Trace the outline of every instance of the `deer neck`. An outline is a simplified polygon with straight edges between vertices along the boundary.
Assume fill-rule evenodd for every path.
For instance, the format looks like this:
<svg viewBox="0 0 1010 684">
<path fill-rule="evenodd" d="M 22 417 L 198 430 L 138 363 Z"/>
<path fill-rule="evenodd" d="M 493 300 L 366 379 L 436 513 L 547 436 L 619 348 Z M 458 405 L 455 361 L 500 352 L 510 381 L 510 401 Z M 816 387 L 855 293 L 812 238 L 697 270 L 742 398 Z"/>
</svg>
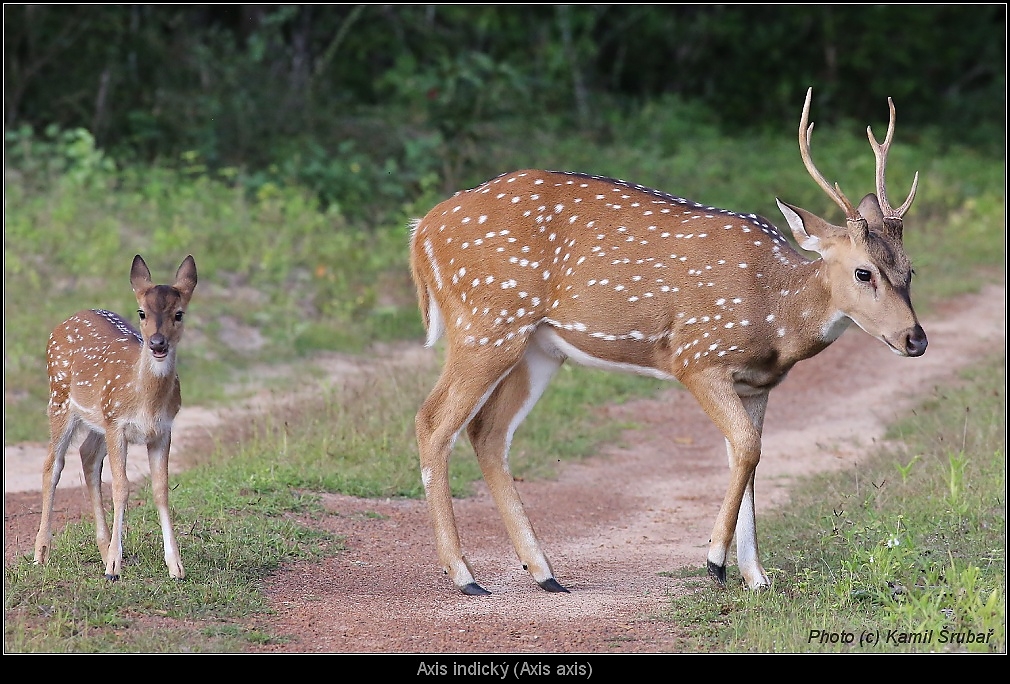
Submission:
<svg viewBox="0 0 1010 684">
<path fill-rule="evenodd" d="M 124 411 L 121 417 L 129 422 L 137 425 L 142 433 L 148 434 L 156 430 L 156 426 L 166 421 L 170 424 L 181 406 L 181 398 L 176 367 L 176 351 L 173 346 L 166 358 L 160 361 L 154 358 L 149 349 L 144 345 L 139 348 L 139 353 L 135 362 L 130 395 L 131 405 L 129 411 Z"/>
<path fill-rule="evenodd" d="M 776 336 L 780 341 L 780 352 L 783 357 L 797 361 L 814 356 L 835 341 L 851 324 L 851 319 L 834 304 L 825 263 L 822 259 L 799 262 L 794 268 L 777 271 L 770 269 L 768 286 L 773 304 L 772 313 L 779 325 L 774 328 Z"/>
<path fill-rule="evenodd" d="M 173 381 L 176 375 L 176 346 L 170 348 L 166 357 L 160 360 L 156 359 L 146 345 L 142 345 L 137 363 L 137 378 L 147 383 L 169 383 Z"/>
</svg>

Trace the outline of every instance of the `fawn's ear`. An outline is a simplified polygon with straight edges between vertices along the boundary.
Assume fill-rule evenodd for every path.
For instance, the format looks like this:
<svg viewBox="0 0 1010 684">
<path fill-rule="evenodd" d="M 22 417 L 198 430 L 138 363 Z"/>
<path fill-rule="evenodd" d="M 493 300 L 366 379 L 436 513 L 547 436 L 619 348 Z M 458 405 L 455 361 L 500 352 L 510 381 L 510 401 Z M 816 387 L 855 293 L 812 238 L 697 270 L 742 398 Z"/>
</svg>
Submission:
<svg viewBox="0 0 1010 684">
<path fill-rule="evenodd" d="M 197 284 L 197 271 L 194 258 L 189 254 L 183 261 L 176 273 L 176 280 L 173 287 L 181 292 L 187 301 L 192 294 Z"/>
<path fill-rule="evenodd" d="M 134 292 L 139 295 L 154 285 L 151 280 L 151 273 L 144 259 L 138 253 L 134 258 L 131 270 L 131 275 L 130 279 Z"/>
</svg>

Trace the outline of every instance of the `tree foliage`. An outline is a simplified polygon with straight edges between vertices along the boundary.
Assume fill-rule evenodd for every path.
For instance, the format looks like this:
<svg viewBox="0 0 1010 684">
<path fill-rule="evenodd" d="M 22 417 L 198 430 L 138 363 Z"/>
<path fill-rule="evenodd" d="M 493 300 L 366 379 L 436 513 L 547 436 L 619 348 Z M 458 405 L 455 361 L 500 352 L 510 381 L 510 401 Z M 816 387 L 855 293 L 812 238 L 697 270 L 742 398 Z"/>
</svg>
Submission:
<svg viewBox="0 0 1010 684">
<path fill-rule="evenodd" d="M 149 161 L 195 151 L 211 165 L 266 169 L 278 164 L 298 164 L 298 173 L 327 175 L 327 159 L 360 157 L 381 165 L 392 158 L 401 166 L 429 154 L 438 159 L 440 175 L 455 175 L 473 152 L 488 122 L 516 121 L 531 129 L 553 126 L 606 135 L 612 111 L 628 111 L 670 96 L 705 107 L 724 131 L 744 133 L 794 123 L 805 89 L 814 85 L 819 123 L 841 116 L 863 122 L 885 121 L 887 96 L 899 103 L 903 129 L 938 129 L 953 141 L 1003 150 L 993 143 L 1005 132 L 1005 5 L 165 5 L 5 5 L 4 27 L 6 128 L 84 128 L 117 157 Z"/>
</svg>

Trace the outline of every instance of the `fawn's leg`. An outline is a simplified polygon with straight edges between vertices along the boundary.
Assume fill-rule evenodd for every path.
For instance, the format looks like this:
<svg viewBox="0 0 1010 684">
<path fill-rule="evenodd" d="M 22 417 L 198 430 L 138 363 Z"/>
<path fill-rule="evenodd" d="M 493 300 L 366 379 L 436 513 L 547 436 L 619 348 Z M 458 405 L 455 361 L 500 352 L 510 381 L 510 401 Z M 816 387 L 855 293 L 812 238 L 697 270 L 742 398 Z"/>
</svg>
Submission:
<svg viewBox="0 0 1010 684">
<path fill-rule="evenodd" d="M 84 476 L 95 520 L 96 532 L 96 539 L 101 555 L 103 563 L 107 563 L 111 535 L 106 518 L 103 501 L 102 488 L 102 475 L 104 459 L 107 453 L 107 449 L 104 435 L 94 432 L 90 432 L 81 446 L 80 451 Z"/>
<path fill-rule="evenodd" d="M 51 438 L 46 459 L 43 466 L 42 481 L 42 506 L 40 526 L 36 539 L 34 555 L 34 561 L 37 565 L 46 563 L 50 555 L 52 540 L 51 530 L 52 514 L 55 494 L 65 463 L 65 456 L 76 427 L 76 421 L 64 414 L 55 418 L 51 418 L 50 425 Z"/>
<path fill-rule="evenodd" d="M 169 494 L 168 481 L 168 469 L 171 438 L 171 433 L 166 431 L 147 443 L 153 497 L 158 512 L 163 538 L 165 561 L 171 577 L 177 579 L 184 579 L 185 573 L 171 520 L 168 499 Z"/>
<path fill-rule="evenodd" d="M 106 559 L 105 578 L 114 581 L 118 580 L 121 573 L 123 554 L 123 533 L 130 486 L 127 475 L 126 462 L 128 444 L 124 433 L 119 429 L 109 429 L 106 436 L 109 463 L 112 475 L 113 520 L 110 543 Z"/>
</svg>

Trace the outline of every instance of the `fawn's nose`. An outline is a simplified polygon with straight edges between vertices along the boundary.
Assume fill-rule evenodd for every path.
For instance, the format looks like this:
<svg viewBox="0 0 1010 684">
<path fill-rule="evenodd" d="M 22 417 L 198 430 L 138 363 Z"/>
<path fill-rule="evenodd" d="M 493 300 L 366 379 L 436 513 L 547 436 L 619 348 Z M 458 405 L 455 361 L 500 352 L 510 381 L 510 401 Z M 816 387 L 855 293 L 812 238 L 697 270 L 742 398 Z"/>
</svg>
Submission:
<svg viewBox="0 0 1010 684">
<path fill-rule="evenodd" d="M 156 356 L 164 356 L 168 351 L 169 346 L 167 340 L 163 334 L 159 333 L 155 333 L 149 340 L 149 347 Z"/>
</svg>

